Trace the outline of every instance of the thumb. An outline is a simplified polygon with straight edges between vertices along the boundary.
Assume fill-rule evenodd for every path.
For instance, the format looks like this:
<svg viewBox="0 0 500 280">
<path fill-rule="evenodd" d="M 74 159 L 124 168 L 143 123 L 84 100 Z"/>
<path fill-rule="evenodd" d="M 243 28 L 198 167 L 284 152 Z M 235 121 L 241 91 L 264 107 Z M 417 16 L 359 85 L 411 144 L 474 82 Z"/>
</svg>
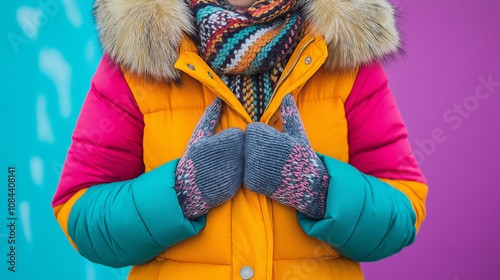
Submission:
<svg viewBox="0 0 500 280">
<path fill-rule="evenodd" d="M 214 134 L 217 125 L 221 114 L 223 102 L 218 96 L 206 109 L 203 114 L 200 118 L 194 130 L 190 140 L 190 146 L 196 142 L 201 138 L 206 136 L 210 136 Z"/>
<path fill-rule="evenodd" d="M 294 99 L 291 94 L 287 94 L 283 99 L 281 105 L 281 115 L 284 131 L 286 133 L 292 135 L 301 134 L 305 134 L 305 131 L 300 115 Z"/>
</svg>

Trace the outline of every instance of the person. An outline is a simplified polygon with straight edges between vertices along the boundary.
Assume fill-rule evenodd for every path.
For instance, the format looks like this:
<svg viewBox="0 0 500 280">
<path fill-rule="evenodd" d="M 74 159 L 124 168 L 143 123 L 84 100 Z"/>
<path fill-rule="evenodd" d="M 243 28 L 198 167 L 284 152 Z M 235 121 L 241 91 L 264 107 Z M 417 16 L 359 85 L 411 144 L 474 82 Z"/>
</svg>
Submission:
<svg viewBox="0 0 500 280">
<path fill-rule="evenodd" d="M 128 279 L 364 279 L 359 262 L 376 261 L 392 255 L 413 243 L 425 215 L 426 182 L 411 152 L 406 129 L 393 97 L 380 61 L 400 48 L 400 39 L 395 25 L 393 8 L 384 0 L 338 1 L 319 0 L 96 0 L 93 8 L 104 53 L 79 116 L 52 206 L 57 219 L 74 248 L 88 260 L 113 267 L 132 266 Z"/>
</svg>

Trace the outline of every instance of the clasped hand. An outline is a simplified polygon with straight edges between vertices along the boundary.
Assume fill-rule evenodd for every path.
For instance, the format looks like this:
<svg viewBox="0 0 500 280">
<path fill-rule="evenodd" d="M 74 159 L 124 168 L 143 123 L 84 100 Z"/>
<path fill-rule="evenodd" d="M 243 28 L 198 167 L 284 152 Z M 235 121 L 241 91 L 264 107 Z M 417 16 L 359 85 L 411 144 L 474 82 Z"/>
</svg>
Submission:
<svg viewBox="0 0 500 280">
<path fill-rule="evenodd" d="M 195 128 L 186 150 L 177 167 L 175 189 L 185 217 L 189 219 L 195 219 L 207 213 L 210 208 L 218 205 L 234 196 L 243 182 L 249 190 L 266 195 L 282 204 L 290 206 L 315 219 L 322 219 L 324 215 L 329 178 L 326 168 L 314 152 L 309 141 L 293 97 L 289 94 L 283 100 L 281 106 L 281 115 L 284 131 L 283 133 L 266 124 L 255 122 L 247 125 L 245 132 L 238 128 L 230 128 L 214 135 L 215 130 L 221 113 L 223 101 L 218 97 L 208 106 Z"/>
</svg>

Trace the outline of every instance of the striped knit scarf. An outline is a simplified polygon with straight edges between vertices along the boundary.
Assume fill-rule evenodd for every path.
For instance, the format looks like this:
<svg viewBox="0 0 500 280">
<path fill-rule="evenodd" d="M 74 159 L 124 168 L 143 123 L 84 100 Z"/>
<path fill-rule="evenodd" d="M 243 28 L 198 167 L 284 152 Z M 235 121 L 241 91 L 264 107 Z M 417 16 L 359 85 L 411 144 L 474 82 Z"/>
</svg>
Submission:
<svg viewBox="0 0 500 280">
<path fill-rule="evenodd" d="M 302 25 L 302 19 L 296 11 L 296 0 L 259 0 L 250 7 L 245 9 L 233 7 L 224 0 L 187 0 L 196 17 L 200 40 L 198 46 L 200 55 L 219 76 L 240 101 L 252 119 L 257 122 L 261 117 L 269 101 L 287 62 L 301 37 Z"/>
</svg>

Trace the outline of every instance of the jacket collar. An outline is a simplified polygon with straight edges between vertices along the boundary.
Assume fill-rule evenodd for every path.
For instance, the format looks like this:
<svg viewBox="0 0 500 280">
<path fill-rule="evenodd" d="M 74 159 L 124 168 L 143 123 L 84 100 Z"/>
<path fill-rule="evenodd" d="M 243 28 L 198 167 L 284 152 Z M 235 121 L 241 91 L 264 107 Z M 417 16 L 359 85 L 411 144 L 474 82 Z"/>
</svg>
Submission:
<svg viewBox="0 0 500 280">
<path fill-rule="evenodd" d="M 195 35 L 194 19 L 191 11 L 184 0 L 96 0 L 94 4 L 94 14 L 103 51 L 108 53 L 113 60 L 131 73 L 150 80 L 171 82 L 180 79 L 179 69 L 173 68 L 179 57 L 179 50 L 185 37 Z M 333 0 L 296 0 L 304 12 L 306 19 L 310 24 L 312 34 L 319 33 L 324 39 L 328 55 L 325 59 L 325 67 L 332 71 L 348 71 L 362 65 L 371 63 L 399 49 L 400 41 L 394 18 L 394 10 L 386 0 L 359 0 L 355 1 Z"/>
<path fill-rule="evenodd" d="M 294 51 L 284 70 L 279 83 L 274 92 L 273 96 L 260 121 L 264 123 L 273 123 L 277 112 L 280 107 L 281 102 L 285 95 L 289 93 L 296 95 L 313 74 L 324 64 L 328 56 L 326 44 L 323 37 L 319 34 L 313 35 L 311 34 L 304 37 Z M 196 46 L 190 39 L 183 39 L 180 44 L 179 57 L 174 66 L 177 70 L 184 72 L 200 82 L 218 96 L 244 120 L 248 123 L 253 122 L 239 100 L 198 54 Z"/>
</svg>

